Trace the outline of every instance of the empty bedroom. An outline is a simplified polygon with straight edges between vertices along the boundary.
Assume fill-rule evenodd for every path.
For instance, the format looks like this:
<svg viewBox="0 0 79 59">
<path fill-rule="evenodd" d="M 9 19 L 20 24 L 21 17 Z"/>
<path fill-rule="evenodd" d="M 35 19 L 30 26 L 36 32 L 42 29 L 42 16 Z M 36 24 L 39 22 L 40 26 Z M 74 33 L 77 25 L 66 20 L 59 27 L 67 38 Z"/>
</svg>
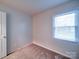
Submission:
<svg viewBox="0 0 79 59">
<path fill-rule="evenodd" d="M 79 59 L 79 0 L 0 0 L 0 59 Z"/>
</svg>

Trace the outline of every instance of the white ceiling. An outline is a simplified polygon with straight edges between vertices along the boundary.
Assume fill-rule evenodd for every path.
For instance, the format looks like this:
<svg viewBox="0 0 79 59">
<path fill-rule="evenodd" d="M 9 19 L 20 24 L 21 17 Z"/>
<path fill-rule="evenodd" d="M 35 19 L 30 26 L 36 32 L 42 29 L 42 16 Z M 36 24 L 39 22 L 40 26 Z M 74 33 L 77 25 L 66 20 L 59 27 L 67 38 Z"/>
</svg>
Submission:
<svg viewBox="0 0 79 59">
<path fill-rule="evenodd" d="M 18 10 L 20 10 L 27 13 L 32 14 L 32 15 L 40 12 L 52 7 L 56 7 L 54 6 L 58 5 L 62 3 L 64 3 L 70 0 L 0 0 L 1 3 L 6 5 L 7 6 L 14 8 Z"/>
</svg>

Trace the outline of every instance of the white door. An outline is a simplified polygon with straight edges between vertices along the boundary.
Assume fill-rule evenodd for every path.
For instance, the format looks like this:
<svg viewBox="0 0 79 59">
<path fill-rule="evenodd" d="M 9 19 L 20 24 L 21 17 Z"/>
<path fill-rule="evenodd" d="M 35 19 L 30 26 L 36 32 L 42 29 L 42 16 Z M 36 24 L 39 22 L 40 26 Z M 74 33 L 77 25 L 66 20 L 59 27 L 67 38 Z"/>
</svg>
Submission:
<svg viewBox="0 0 79 59">
<path fill-rule="evenodd" d="M 7 56 L 6 55 L 7 48 L 6 47 L 6 38 L 7 40 L 6 35 L 6 13 L 4 12 L 0 12 L 0 58 Z"/>
</svg>

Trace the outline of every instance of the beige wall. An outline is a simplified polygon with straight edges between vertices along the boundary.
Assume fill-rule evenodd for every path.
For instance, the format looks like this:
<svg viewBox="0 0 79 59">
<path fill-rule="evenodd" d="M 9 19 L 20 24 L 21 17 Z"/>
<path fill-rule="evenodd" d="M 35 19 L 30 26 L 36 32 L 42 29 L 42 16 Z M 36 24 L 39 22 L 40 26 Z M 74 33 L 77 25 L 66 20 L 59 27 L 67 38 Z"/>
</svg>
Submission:
<svg viewBox="0 0 79 59">
<path fill-rule="evenodd" d="M 4 6 L 6 5 L 1 5 L 0 3 L 0 11 L 5 11 L 7 14 L 7 36 L 8 34 L 7 38 L 8 36 L 7 43 L 8 49 L 8 53 L 10 53 L 14 51 L 18 48 L 24 47 L 23 46 L 28 44 L 32 42 L 32 17 L 26 14 L 21 12 L 22 11 L 18 11 L 12 8 L 8 7 Z"/>
<path fill-rule="evenodd" d="M 52 16 L 56 16 L 54 15 L 58 14 L 69 11 L 75 9 L 79 9 L 79 1 L 72 1 L 74 2 L 69 2 L 58 6 L 54 8 L 52 8 L 48 10 L 38 14 L 34 16 L 33 17 L 33 41 L 34 43 L 47 48 L 60 53 L 65 55 L 68 56 L 68 52 L 76 52 L 77 50 L 77 44 L 75 43 L 65 41 L 54 39 L 52 37 L 52 29 L 53 31 L 52 26 Z"/>
</svg>

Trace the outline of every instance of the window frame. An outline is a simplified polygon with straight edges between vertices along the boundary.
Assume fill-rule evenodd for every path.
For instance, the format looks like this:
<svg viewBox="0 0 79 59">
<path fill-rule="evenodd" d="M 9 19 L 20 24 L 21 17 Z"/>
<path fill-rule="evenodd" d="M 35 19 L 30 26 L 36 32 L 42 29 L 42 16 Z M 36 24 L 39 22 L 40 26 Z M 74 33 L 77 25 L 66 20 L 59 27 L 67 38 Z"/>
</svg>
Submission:
<svg viewBox="0 0 79 59">
<path fill-rule="evenodd" d="M 62 40 L 62 41 L 74 42 L 74 43 L 79 43 L 79 37 L 78 36 L 79 35 L 78 33 L 79 33 L 78 29 L 79 29 L 79 24 L 77 23 L 78 20 L 77 20 L 78 18 L 77 17 L 79 17 L 79 11 L 78 10 L 72 10 L 73 11 L 63 12 L 63 13 L 60 13 L 53 16 L 52 18 L 52 37 L 54 39 Z M 76 13 L 76 15 L 75 15 L 75 24 L 76 26 L 74 26 L 75 27 L 75 35 L 76 35 L 77 39 L 75 39 L 75 41 L 64 40 L 64 39 L 55 38 L 55 35 L 54 34 L 55 34 L 55 17 L 57 17 L 57 16 L 67 15 L 68 14 Z M 76 27 L 78 27 L 78 29 L 76 29 Z M 78 31 L 78 33 L 77 32 Z M 76 30 L 77 30 L 77 31 Z"/>
</svg>

